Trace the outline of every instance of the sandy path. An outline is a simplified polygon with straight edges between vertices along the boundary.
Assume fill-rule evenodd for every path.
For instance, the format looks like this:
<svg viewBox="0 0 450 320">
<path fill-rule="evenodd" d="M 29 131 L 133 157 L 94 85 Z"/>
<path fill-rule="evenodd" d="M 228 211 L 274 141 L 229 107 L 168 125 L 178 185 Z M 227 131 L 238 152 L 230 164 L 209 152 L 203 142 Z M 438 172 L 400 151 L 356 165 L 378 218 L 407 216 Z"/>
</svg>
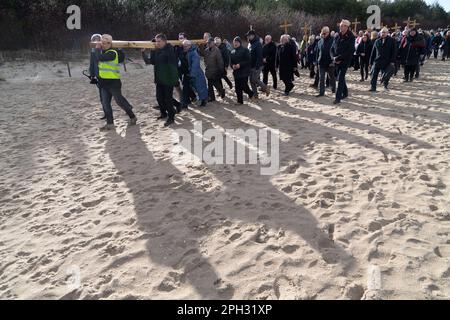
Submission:
<svg viewBox="0 0 450 320">
<path fill-rule="evenodd" d="M 389 93 L 369 94 L 367 84 L 358 83 L 359 72 L 351 72 L 350 99 L 337 108 L 332 106 L 330 97 L 316 99 L 304 73 L 291 97 L 287 98 L 278 93 L 256 105 L 237 107 L 227 102 L 193 110 L 179 117 L 177 128 L 192 130 L 194 121 L 202 120 L 204 128 L 255 128 L 272 127 L 280 130 L 280 172 L 273 177 L 260 176 L 258 166 L 208 166 L 204 164 L 177 167 L 170 161 L 171 131 L 154 120 L 154 88 L 150 69 L 131 64 L 124 80 L 124 93 L 135 107 L 141 125 L 127 129 L 125 115 L 116 108 L 117 132 L 106 134 L 98 132 L 100 110 L 96 90 L 81 78 L 63 78 L 63 71 L 36 73 L 28 80 L 17 78 L 17 68 L 3 66 L 0 73 L 16 77 L 0 83 L 0 143 L 2 152 L 0 194 L 0 298 L 53 298 L 112 299 L 128 298 L 165 299 L 173 298 L 274 299 L 381 298 L 450 299 L 450 63 L 430 61 L 424 68 L 422 80 L 406 85 L 396 78 Z M 51 68 L 63 70 L 64 66 L 54 64 Z M 74 287 L 79 272 L 80 288 Z"/>
</svg>

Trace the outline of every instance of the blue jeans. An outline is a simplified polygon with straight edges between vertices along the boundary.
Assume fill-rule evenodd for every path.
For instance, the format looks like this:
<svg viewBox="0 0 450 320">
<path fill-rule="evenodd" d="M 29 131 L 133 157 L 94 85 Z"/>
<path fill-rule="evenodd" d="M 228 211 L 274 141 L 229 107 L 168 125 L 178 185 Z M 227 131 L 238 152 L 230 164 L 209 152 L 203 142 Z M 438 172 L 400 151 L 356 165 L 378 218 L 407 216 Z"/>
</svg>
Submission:
<svg viewBox="0 0 450 320">
<path fill-rule="evenodd" d="M 348 68 L 348 64 L 344 64 L 340 63 L 342 64 L 336 65 L 337 77 L 338 84 L 336 92 L 336 101 L 340 101 L 348 96 L 348 88 L 346 83 L 346 79 L 345 79 Z"/>
<path fill-rule="evenodd" d="M 121 92 L 121 81 L 117 80 L 112 84 L 100 88 L 101 92 L 102 105 L 105 113 L 107 124 L 112 124 L 114 123 L 112 106 L 111 105 L 112 98 L 113 96 L 116 102 L 127 114 L 131 119 L 136 118 L 132 110 L 132 107 L 126 99 Z"/>
</svg>

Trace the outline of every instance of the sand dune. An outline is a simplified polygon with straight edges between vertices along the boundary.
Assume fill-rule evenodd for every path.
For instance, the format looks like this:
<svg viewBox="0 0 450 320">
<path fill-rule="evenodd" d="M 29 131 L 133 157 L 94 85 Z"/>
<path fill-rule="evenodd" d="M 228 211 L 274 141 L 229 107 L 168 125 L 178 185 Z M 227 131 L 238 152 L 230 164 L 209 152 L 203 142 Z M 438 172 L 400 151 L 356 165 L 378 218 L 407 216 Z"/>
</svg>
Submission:
<svg viewBox="0 0 450 320">
<path fill-rule="evenodd" d="M 97 90 L 79 75 L 83 65 L 73 66 L 74 78 L 67 78 L 64 63 L 7 64 L 0 67 L 0 109 L 0 143 L 2 152 L 0 190 L 0 298 L 63 299 L 386 299 L 450 299 L 450 63 L 429 61 L 424 68 L 422 80 L 404 85 L 398 77 L 392 81 L 392 91 L 373 94 L 367 92 L 368 85 L 359 83 L 359 72 L 350 72 L 350 98 L 338 107 L 332 106 L 330 96 L 317 99 L 304 72 L 291 97 L 283 97 L 280 91 L 254 105 L 236 107 L 231 99 L 187 112 L 178 117 L 177 126 L 167 129 L 155 120 L 153 75 L 150 68 L 133 63 L 124 77 L 124 94 L 134 106 L 139 119 L 137 127 L 126 127 L 126 116 L 114 106 L 117 130 L 107 134 L 98 132 L 100 109 Z M 274 176 L 261 176 L 257 165 L 203 165 L 175 166 L 170 158 L 172 130 L 178 128 L 192 130 L 193 122 L 201 120 L 206 128 L 276 128 L 280 130 L 280 172 Z"/>
</svg>

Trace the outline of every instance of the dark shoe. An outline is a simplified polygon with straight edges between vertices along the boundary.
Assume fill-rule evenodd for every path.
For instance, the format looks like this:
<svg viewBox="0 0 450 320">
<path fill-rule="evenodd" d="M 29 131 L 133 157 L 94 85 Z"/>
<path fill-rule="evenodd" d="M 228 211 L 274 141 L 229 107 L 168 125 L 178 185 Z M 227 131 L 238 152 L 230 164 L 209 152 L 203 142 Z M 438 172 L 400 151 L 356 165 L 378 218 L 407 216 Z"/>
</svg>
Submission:
<svg viewBox="0 0 450 320">
<path fill-rule="evenodd" d="M 319 95 L 314 96 L 318 98 L 321 97 L 326 96 L 323 94 L 317 94 Z"/>
<path fill-rule="evenodd" d="M 225 90 L 223 90 L 220 95 L 221 99 L 225 99 Z"/>
<path fill-rule="evenodd" d="M 205 107 L 207 105 L 207 101 L 206 100 L 202 100 L 200 104 L 200 107 Z"/>
<path fill-rule="evenodd" d="M 406 83 L 410 81 L 408 79 L 404 79 L 403 82 Z"/>
<path fill-rule="evenodd" d="M 157 120 L 163 120 L 167 118 L 167 115 L 159 115 L 161 116 L 157 117 Z"/>
<path fill-rule="evenodd" d="M 339 100 L 334 100 L 333 103 L 335 105 L 339 104 L 342 102 Z"/>
<path fill-rule="evenodd" d="M 364 79 L 360 79 L 360 82 L 364 82 L 365 80 Z"/>
<path fill-rule="evenodd" d="M 106 125 L 100 128 L 99 130 L 103 132 L 106 131 L 114 130 L 115 128 L 114 124 L 106 124 Z"/>
<path fill-rule="evenodd" d="M 177 107 L 176 105 L 176 110 L 178 114 L 181 113 L 183 108 L 182 105 L 178 105 Z"/>
<path fill-rule="evenodd" d="M 311 84 L 309 87 L 313 88 L 318 89 L 318 86 L 314 85 L 316 84 Z"/>
<path fill-rule="evenodd" d="M 349 95 L 344 95 L 346 96 L 343 96 L 341 100 L 343 100 L 349 97 L 347 96 Z"/>
<path fill-rule="evenodd" d="M 368 90 L 370 91 L 368 92 L 374 92 L 378 91 L 374 88 L 372 88 Z"/>
<path fill-rule="evenodd" d="M 106 120 L 106 116 L 102 116 L 104 117 L 100 118 L 100 120 Z"/>
<path fill-rule="evenodd" d="M 137 121 L 137 118 L 135 117 L 133 118 L 131 118 L 128 123 L 129 126 L 133 126 L 136 125 Z"/>
<path fill-rule="evenodd" d="M 153 106 L 152 108 L 156 110 L 160 110 L 160 107 L 158 106 Z"/>
<path fill-rule="evenodd" d="M 164 123 L 164 127 L 168 127 L 176 122 L 172 119 L 170 119 L 168 120 Z"/>
</svg>

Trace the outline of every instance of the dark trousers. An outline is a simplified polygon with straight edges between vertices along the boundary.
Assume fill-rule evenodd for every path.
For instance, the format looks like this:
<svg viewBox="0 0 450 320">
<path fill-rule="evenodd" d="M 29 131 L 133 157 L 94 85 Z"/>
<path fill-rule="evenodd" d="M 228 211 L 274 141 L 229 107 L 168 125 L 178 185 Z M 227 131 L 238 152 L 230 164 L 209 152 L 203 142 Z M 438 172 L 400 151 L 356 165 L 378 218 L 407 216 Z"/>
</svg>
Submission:
<svg viewBox="0 0 450 320">
<path fill-rule="evenodd" d="M 420 75 L 420 61 L 415 67 L 415 78 L 416 78 L 418 79 Z"/>
<path fill-rule="evenodd" d="M 356 55 L 354 55 L 353 58 L 353 63 L 354 71 L 355 71 L 359 70 L 360 66 L 360 61 L 358 56 Z"/>
<path fill-rule="evenodd" d="M 282 80 L 285 85 L 285 93 L 288 94 L 291 92 L 294 87 L 293 81 L 290 79 L 284 79 Z"/>
<path fill-rule="evenodd" d="M 182 89 L 182 99 L 181 103 L 182 107 L 187 107 L 192 101 L 196 99 L 196 95 L 192 88 L 191 84 L 191 80 L 189 76 L 185 75 L 183 77 L 182 84 L 183 88 Z"/>
<path fill-rule="evenodd" d="M 215 94 L 214 89 L 215 87 L 221 96 L 224 92 L 223 84 L 222 83 L 221 78 L 218 78 L 214 79 L 208 79 L 208 94 L 210 101 L 215 101 Z"/>
<path fill-rule="evenodd" d="M 377 87 L 378 77 L 381 71 L 382 75 L 383 73 L 382 79 L 382 83 L 386 88 L 389 84 L 390 79 L 394 73 L 395 69 L 393 66 L 389 65 L 387 67 L 383 68 L 375 64 L 373 67 L 371 85 L 372 89 L 376 89 Z"/>
<path fill-rule="evenodd" d="M 248 82 L 248 77 L 243 77 L 245 78 L 239 78 L 235 79 L 235 89 L 237 97 L 238 103 L 243 104 L 243 95 L 244 91 L 251 99 L 254 95 L 254 93 L 250 88 Z"/>
<path fill-rule="evenodd" d="M 264 84 L 268 84 L 269 73 L 271 74 L 273 81 L 273 88 L 276 89 L 277 89 L 277 74 L 276 70 L 275 65 L 270 65 L 266 64 L 264 67 L 263 72 L 263 80 Z"/>
<path fill-rule="evenodd" d="M 346 74 L 348 69 L 348 65 L 347 64 L 343 65 L 342 63 L 336 66 L 337 78 L 338 84 L 336 92 L 336 101 L 340 101 L 348 96 L 348 88 L 346 82 Z"/>
<path fill-rule="evenodd" d="M 315 78 L 316 73 L 315 70 L 315 64 L 311 62 L 308 67 L 310 71 L 310 77 L 311 79 Z"/>
<path fill-rule="evenodd" d="M 132 110 L 133 108 L 123 95 L 122 96 L 121 89 L 122 84 L 120 80 L 118 80 L 106 86 L 100 87 L 101 92 L 100 94 L 102 102 L 103 109 L 105 113 L 107 124 L 114 124 L 113 112 L 111 104 L 112 98 L 113 97 L 118 105 L 124 110 L 131 119 L 136 117 L 135 116 Z"/>
<path fill-rule="evenodd" d="M 336 88 L 335 70 L 334 66 L 319 66 L 319 93 L 322 95 L 326 94 L 325 93 L 325 85 L 326 75 L 328 75 L 330 84 L 333 92 L 335 92 Z"/>
<path fill-rule="evenodd" d="M 405 65 L 404 69 L 405 79 L 408 80 L 413 80 L 415 72 L 416 72 L 416 65 Z"/>
<path fill-rule="evenodd" d="M 434 48 L 433 50 L 434 58 L 437 59 L 438 57 L 439 52 L 439 48 Z"/>
<path fill-rule="evenodd" d="M 174 98 L 173 97 L 173 92 L 174 88 L 175 87 L 166 85 L 156 84 L 156 95 L 157 101 L 161 109 L 160 109 L 162 117 L 163 116 L 168 116 L 169 120 L 174 120 L 175 114 L 176 114 L 176 110 L 174 107 L 173 102 Z"/>
<path fill-rule="evenodd" d="M 360 60 L 360 65 L 361 79 L 366 80 L 368 79 L 369 73 L 369 62 L 368 60 L 361 57 Z"/>
<path fill-rule="evenodd" d="M 230 90 L 233 86 L 232 82 L 231 81 L 228 77 L 227 74 L 228 74 L 227 69 L 224 69 L 224 73 L 222 77 L 222 78 L 227 84 L 230 88 Z"/>
</svg>

